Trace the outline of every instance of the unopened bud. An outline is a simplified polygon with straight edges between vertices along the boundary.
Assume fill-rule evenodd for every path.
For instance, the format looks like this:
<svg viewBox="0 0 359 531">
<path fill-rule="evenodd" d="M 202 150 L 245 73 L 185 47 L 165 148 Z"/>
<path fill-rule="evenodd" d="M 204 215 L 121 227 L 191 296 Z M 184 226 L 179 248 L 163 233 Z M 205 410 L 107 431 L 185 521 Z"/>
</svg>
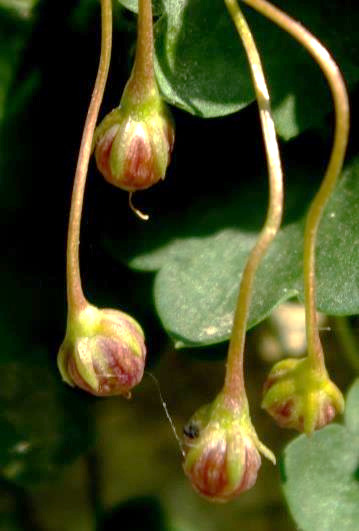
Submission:
<svg viewBox="0 0 359 531">
<path fill-rule="evenodd" d="M 259 440 L 251 423 L 247 404 L 239 412 L 228 409 L 224 404 L 221 393 L 214 402 L 201 408 L 196 412 L 184 429 L 184 444 L 185 458 L 183 467 L 195 490 L 210 501 L 219 502 L 226 502 L 238 496 L 243 492 L 249 489 L 255 484 L 261 463 L 260 452 L 275 463 L 274 456 Z"/>
<path fill-rule="evenodd" d="M 161 98 L 156 87 L 152 89 L 151 97 L 142 102 L 134 104 L 127 94 L 122 98 L 120 106 L 107 115 L 97 129 L 95 135 L 95 155 L 98 168 L 106 180 L 117 187 L 130 192 L 147 189 L 165 177 L 166 171 L 169 164 L 174 141 L 174 131 L 173 124 L 165 104 Z"/>
<path fill-rule="evenodd" d="M 308 357 L 301 359 L 285 359 L 274 365 L 264 385 L 262 406 L 275 420 L 280 427 L 295 429 L 300 432 L 305 432 L 308 436 L 315 430 L 322 428 L 333 420 L 337 413 L 342 413 L 344 409 L 344 398 L 339 390 L 324 371 L 319 372 L 313 368 Z"/>
<path fill-rule="evenodd" d="M 110 309 L 100 309 L 89 305 L 75 317 L 69 319 L 65 340 L 60 348 L 58 356 L 58 367 L 64 381 L 72 386 L 76 386 L 96 396 L 124 395 L 129 398 L 132 388 L 140 382 L 143 375 L 146 353 L 143 331 L 137 322 L 125 313 Z"/>
</svg>

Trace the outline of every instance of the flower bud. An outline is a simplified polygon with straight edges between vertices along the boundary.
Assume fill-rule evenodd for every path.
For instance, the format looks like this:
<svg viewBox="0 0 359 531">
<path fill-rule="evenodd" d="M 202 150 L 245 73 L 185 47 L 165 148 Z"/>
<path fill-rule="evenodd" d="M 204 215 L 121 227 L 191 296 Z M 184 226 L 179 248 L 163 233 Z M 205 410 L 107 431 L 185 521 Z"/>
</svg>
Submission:
<svg viewBox="0 0 359 531">
<path fill-rule="evenodd" d="M 310 435 L 313 431 L 321 428 L 331 422 L 337 413 L 342 413 L 344 409 L 344 400 L 340 391 L 330 379 L 325 371 L 319 371 L 313 368 L 308 357 L 301 359 L 293 359 L 289 358 L 274 365 L 264 385 L 262 406 L 276 421 L 282 427 L 295 429 Z"/>
<path fill-rule="evenodd" d="M 58 367 L 64 381 L 72 386 L 77 386 L 93 395 L 100 396 L 123 395 L 130 398 L 131 389 L 141 381 L 143 375 L 146 353 L 143 331 L 137 322 L 125 313 L 110 309 L 99 309 L 89 304 L 87 307 L 74 317 L 69 318 L 65 339 L 60 348 L 58 356 Z"/>
<path fill-rule="evenodd" d="M 173 124 L 168 111 L 155 86 L 150 97 L 144 101 L 135 104 L 125 91 L 119 108 L 115 109 L 108 115 L 104 119 L 97 129 L 95 135 L 95 158 L 99 170 L 108 182 L 124 190 L 132 192 L 149 188 L 160 180 L 165 178 L 166 170 L 169 164 L 174 141 L 174 131 Z"/>
<path fill-rule="evenodd" d="M 231 411 L 225 404 L 221 393 L 214 402 L 199 409 L 184 428 L 184 444 L 185 458 L 183 466 L 185 473 L 189 478 L 195 490 L 210 501 L 219 502 L 227 502 L 250 488 L 255 484 L 258 471 L 261 465 L 260 451 L 275 463 L 274 456 L 259 440 L 250 420 L 247 403 L 240 411 Z"/>
</svg>

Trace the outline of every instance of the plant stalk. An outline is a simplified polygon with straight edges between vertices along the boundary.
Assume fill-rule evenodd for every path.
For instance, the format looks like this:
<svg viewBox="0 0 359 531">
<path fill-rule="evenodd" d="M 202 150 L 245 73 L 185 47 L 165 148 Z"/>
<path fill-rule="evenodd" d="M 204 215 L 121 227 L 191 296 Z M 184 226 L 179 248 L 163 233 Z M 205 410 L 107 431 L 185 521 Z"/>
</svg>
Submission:
<svg viewBox="0 0 359 531">
<path fill-rule="evenodd" d="M 101 0 L 101 24 L 102 28 L 101 45 L 101 53 L 99 63 L 98 71 L 89 107 L 84 127 L 74 180 L 71 202 L 68 231 L 67 250 L 67 297 L 69 313 L 75 313 L 81 310 L 86 306 L 87 302 L 82 288 L 79 259 L 79 247 L 81 222 L 84 194 L 94 131 L 96 124 L 99 110 L 102 100 L 107 79 L 110 62 L 112 42 L 112 0 Z"/>
<path fill-rule="evenodd" d="M 242 276 L 234 318 L 232 333 L 229 346 L 224 391 L 229 398 L 240 400 L 245 395 L 243 365 L 246 330 L 255 274 L 262 259 L 278 231 L 281 223 L 283 207 L 283 182 L 281 162 L 270 103 L 270 99 L 259 53 L 249 27 L 240 9 L 236 0 L 225 0 L 226 5 L 245 48 L 250 67 L 258 105 L 265 146 L 269 179 L 269 201 L 266 219 L 263 227 L 255 245 L 251 251 L 246 263 Z"/>
<path fill-rule="evenodd" d="M 320 188 L 310 206 L 306 221 L 304 236 L 304 255 L 303 259 L 305 304 L 306 314 L 306 328 L 308 355 L 315 370 L 326 373 L 324 355 L 319 335 L 316 308 L 315 277 L 315 256 L 316 242 L 319 224 L 325 207 L 331 194 L 334 189 L 343 165 L 348 140 L 349 128 L 349 102 L 344 80 L 337 65 L 324 46 L 307 30 L 300 24 L 265 0 L 242 0 L 247 4 L 282 28 L 298 41 L 312 56 L 318 64 L 327 80 L 332 95 L 335 112 L 335 130 L 332 150 L 329 162 Z"/>
<path fill-rule="evenodd" d="M 153 27 L 152 4 L 152 0 L 138 0 L 137 40 L 135 60 L 130 79 L 125 91 L 131 94 L 131 101 L 136 104 L 148 96 L 149 91 L 155 86 L 154 68 L 153 64 L 154 60 Z"/>
</svg>

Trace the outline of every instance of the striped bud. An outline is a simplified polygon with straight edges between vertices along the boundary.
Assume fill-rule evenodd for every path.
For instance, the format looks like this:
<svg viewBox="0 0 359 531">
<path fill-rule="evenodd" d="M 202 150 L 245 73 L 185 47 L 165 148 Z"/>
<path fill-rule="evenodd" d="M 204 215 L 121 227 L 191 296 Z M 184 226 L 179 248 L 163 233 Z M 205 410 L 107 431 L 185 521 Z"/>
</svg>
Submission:
<svg viewBox="0 0 359 531">
<path fill-rule="evenodd" d="M 144 102 L 134 105 L 123 98 L 120 106 L 107 115 L 97 129 L 95 135 L 95 156 L 98 169 L 107 181 L 117 187 L 130 192 L 147 189 L 165 177 L 166 171 L 169 164 L 174 141 L 174 127 L 168 111 L 156 88 L 153 96 Z"/>
<path fill-rule="evenodd" d="M 273 454 L 259 441 L 256 433 L 251 423 L 247 405 L 240 410 L 233 411 L 225 406 L 221 393 L 213 403 L 203 407 L 194 415 L 184 429 L 184 442 L 185 458 L 183 466 L 185 473 L 189 478 L 195 490 L 209 501 L 218 502 L 227 502 L 249 489 L 255 484 L 261 463 L 260 451 L 271 460 L 275 462 Z"/>
<path fill-rule="evenodd" d="M 264 385 L 262 406 L 275 420 L 281 427 L 293 429 L 310 435 L 313 431 L 321 428 L 331 422 L 337 413 L 342 413 L 344 409 L 344 400 L 341 393 L 325 372 L 318 372 L 311 365 L 308 357 L 301 359 L 286 359 L 279 362 L 272 368 Z"/>
<path fill-rule="evenodd" d="M 58 367 L 64 381 L 72 386 L 76 386 L 96 396 L 102 396 L 123 395 L 130 398 L 131 389 L 141 381 L 143 375 L 146 353 L 143 331 L 137 322 L 128 315 L 122 312 L 109 309 L 100 309 L 89 305 L 74 318 L 69 319 L 66 337 L 60 348 L 58 356 Z"/>
</svg>

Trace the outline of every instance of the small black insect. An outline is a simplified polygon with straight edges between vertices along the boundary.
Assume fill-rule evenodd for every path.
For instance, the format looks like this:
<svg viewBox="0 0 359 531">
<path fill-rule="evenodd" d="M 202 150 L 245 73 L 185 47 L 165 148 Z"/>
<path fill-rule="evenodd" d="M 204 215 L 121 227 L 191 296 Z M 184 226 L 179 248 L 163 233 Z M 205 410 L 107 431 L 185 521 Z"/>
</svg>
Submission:
<svg viewBox="0 0 359 531">
<path fill-rule="evenodd" d="M 198 425 L 192 421 L 191 421 L 183 427 L 183 432 L 188 438 L 193 439 L 197 438 L 199 435 L 200 430 Z"/>
</svg>

